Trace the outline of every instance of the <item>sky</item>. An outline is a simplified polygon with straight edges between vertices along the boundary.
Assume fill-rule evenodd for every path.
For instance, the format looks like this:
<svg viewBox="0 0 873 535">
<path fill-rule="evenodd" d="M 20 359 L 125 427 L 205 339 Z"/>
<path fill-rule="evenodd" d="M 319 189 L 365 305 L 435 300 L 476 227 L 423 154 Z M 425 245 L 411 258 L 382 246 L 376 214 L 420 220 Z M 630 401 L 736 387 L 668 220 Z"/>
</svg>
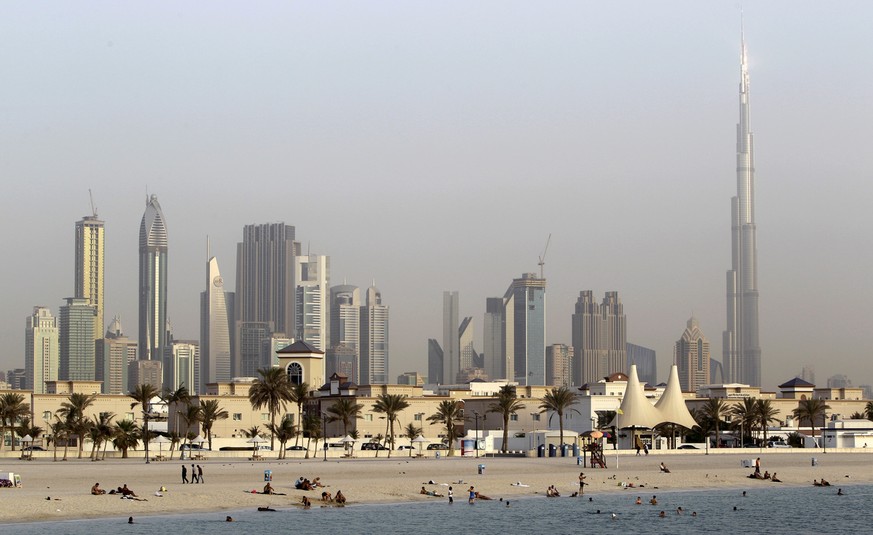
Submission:
<svg viewBox="0 0 873 535">
<path fill-rule="evenodd" d="M 207 235 L 228 287 L 235 281 L 235 247 L 246 224 L 282 221 L 295 226 L 304 251 L 331 256 L 331 284 L 378 285 L 390 310 L 390 376 L 426 369 L 427 338 L 442 338 L 442 291 L 460 291 L 460 315 L 473 317 L 479 351 L 486 296 L 502 296 L 513 278 L 534 271 L 551 233 L 544 269 L 547 285 L 547 343 L 571 343 L 570 318 L 580 290 L 619 291 L 627 317 L 628 341 L 658 350 L 659 376 L 665 379 L 674 346 L 693 312 L 718 359 L 725 322 L 725 272 L 730 266 L 730 199 L 736 192 L 735 160 L 740 48 L 740 8 L 736 2 L 652 2 L 381 1 L 377 2 L 0 2 L 0 168 L 4 291 L 0 300 L 0 369 L 23 367 L 25 320 L 35 304 L 57 309 L 73 292 L 74 223 L 91 212 L 88 189 L 106 226 L 105 321 L 119 314 L 127 335 L 136 337 L 138 234 L 147 194 L 157 194 L 169 232 L 169 314 L 177 339 L 199 338 L 199 294 L 206 285 Z M 872 4 L 865 2 L 772 1 L 743 4 L 751 81 L 752 128 L 755 133 L 762 384 L 770 391 L 811 364 L 820 385 L 832 374 L 847 374 L 854 384 L 872 384 L 873 254 L 873 180 L 873 75 Z"/>
</svg>

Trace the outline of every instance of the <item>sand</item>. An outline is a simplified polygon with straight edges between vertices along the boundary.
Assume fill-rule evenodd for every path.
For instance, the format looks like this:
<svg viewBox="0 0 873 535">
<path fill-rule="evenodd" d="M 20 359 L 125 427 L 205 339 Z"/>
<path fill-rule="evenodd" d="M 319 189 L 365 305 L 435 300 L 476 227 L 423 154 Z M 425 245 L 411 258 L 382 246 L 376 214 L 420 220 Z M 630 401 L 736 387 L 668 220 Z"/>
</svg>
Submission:
<svg viewBox="0 0 873 535">
<path fill-rule="evenodd" d="M 300 459 L 252 461 L 211 459 L 201 462 L 205 484 L 181 484 L 181 460 L 145 464 L 142 458 L 93 462 L 86 459 L 54 463 L 50 458 L 24 461 L 13 458 L 0 459 L 0 472 L 12 471 L 21 475 L 22 488 L 0 488 L 3 506 L 0 510 L 1 523 L 98 517 L 121 517 L 193 512 L 236 510 L 269 506 L 277 509 L 295 506 L 305 494 L 318 506 L 321 492 L 294 490 L 297 477 L 320 478 L 332 494 L 341 489 L 350 504 L 447 500 L 418 494 L 422 486 L 444 494 L 451 483 L 457 500 L 464 499 L 469 486 L 494 499 L 544 496 L 548 485 L 555 485 L 564 498 L 578 489 L 578 474 L 583 470 L 587 477 L 586 495 L 608 492 L 625 492 L 630 500 L 668 490 L 728 488 L 749 489 L 812 485 L 813 479 L 826 478 L 834 487 L 873 482 L 872 453 L 824 453 L 820 450 L 748 450 L 733 453 L 653 453 L 648 456 L 618 455 L 618 469 L 615 454 L 607 453 L 608 469 L 578 467 L 575 458 L 468 458 L 416 459 L 403 456 L 374 459 Z M 123 500 L 114 495 L 92 496 L 89 489 L 96 481 L 107 490 L 126 484 L 146 501 Z M 762 458 L 762 471 L 777 472 L 783 483 L 747 479 L 752 469 L 742 467 L 742 460 Z M 272 470 L 273 488 L 287 496 L 268 496 L 250 492 L 263 490 L 265 470 Z M 659 472 L 659 462 L 664 462 L 671 471 L 670 475 Z M 160 498 L 153 494 L 163 485 L 168 489 Z M 477 465 L 485 464 L 485 474 L 477 474 Z M 811 466 L 811 457 L 818 458 L 818 466 Z M 635 488 L 624 488 L 621 482 L 634 484 Z M 517 481 L 529 486 L 513 486 Z"/>
</svg>

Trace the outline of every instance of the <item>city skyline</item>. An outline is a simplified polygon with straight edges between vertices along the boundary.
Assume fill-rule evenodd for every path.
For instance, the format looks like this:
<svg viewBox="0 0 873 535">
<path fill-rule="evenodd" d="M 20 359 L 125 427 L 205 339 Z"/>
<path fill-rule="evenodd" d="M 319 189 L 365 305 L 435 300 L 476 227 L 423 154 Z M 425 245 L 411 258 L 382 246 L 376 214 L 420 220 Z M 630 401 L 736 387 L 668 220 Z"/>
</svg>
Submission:
<svg viewBox="0 0 873 535">
<path fill-rule="evenodd" d="M 303 249 L 331 256 L 331 280 L 376 280 L 392 310 L 390 378 L 406 371 L 425 371 L 428 338 L 440 339 L 442 290 L 457 289 L 463 297 L 458 317 L 474 317 L 477 348 L 483 348 L 485 297 L 501 295 L 512 276 L 535 270 L 548 233 L 553 235 L 544 268 L 549 285 L 547 344 L 570 343 L 570 318 L 579 290 L 619 291 L 628 317 L 628 340 L 670 356 L 678 325 L 692 313 L 713 333 L 726 325 L 724 271 L 730 264 L 730 197 L 735 194 L 737 56 L 741 47 L 737 6 L 683 2 L 636 6 L 504 4 L 405 6 L 388 2 L 388 6 L 349 6 L 342 17 L 322 6 L 296 7 L 267 4 L 271 17 L 252 16 L 228 44 L 240 10 L 204 14 L 181 8 L 160 44 L 151 39 L 167 12 L 128 9 L 88 14 L 57 4 L 64 16 L 45 24 L 46 10 L 21 4 L 0 24 L 12 80 L 0 92 L 10 105 L 1 140 L 8 149 L 2 169 L 12 187 L 0 202 L 4 218 L 27 221 L 27 234 L 8 236 L 3 275 L 11 288 L 0 312 L 0 368 L 23 367 L 22 321 L 39 304 L 57 316 L 64 299 L 72 294 L 70 226 L 89 212 L 89 188 L 106 226 L 105 316 L 119 315 L 131 333 L 137 321 L 137 226 L 144 192 L 157 193 L 171 225 L 168 314 L 179 339 L 197 338 L 203 275 L 202 241 L 208 234 L 226 280 L 232 281 L 236 245 L 243 225 L 276 220 L 296 226 Z M 755 96 L 756 190 L 761 307 L 762 386 L 771 389 L 809 364 L 826 376 L 843 373 L 868 384 L 871 343 L 861 335 L 873 315 L 867 272 L 873 267 L 873 253 L 858 245 L 868 241 L 871 156 L 864 145 L 873 128 L 869 98 L 871 54 L 864 23 L 872 7 L 776 2 L 745 7 L 745 32 Z M 537 214 L 513 215 L 522 204 L 542 208 Z M 317 190 L 304 205 L 287 200 Z M 665 378 L 669 358 L 661 357 L 657 374 Z M 812 294 L 828 306 L 809 307 Z M 713 358 L 721 359 L 721 344 L 713 343 Z M 24 184 L 41 184 L 39 198 Z"/>
</svg>

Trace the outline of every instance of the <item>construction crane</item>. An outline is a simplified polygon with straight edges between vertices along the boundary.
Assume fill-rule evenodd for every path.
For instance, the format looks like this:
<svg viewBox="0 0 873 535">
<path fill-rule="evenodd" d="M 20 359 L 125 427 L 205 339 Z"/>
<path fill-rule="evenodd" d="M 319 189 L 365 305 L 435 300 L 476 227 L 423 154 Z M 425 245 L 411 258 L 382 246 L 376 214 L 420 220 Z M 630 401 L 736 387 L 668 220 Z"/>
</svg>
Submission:
<svg viewBox="0 0 873 535">
<path fill-rule="evenodd" d="M 91 189 L 89 189 L 89 195 L 90 203 L 92 214 L 95 219 L 97 218 L 97 209 L 94 203 L 93 196 Z"/>
<path fill-rule="evenodd" d="M 540 279 L 544 279 L 544 271 L 545 259 L 549 246 L 551 237 L 551 233 L 550 233 L 547 240 L 544 250 L 541 256 L 539 256 L 539 260 L 538 264 L 540 268 Z"/>
</svg>

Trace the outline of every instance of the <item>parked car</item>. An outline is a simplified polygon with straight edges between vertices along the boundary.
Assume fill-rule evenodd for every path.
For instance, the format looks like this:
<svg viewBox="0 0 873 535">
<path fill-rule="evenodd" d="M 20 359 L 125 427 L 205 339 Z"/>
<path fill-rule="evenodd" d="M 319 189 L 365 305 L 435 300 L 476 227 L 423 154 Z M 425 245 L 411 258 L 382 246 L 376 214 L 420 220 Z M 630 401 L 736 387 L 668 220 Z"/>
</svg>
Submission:
<svg viewBox="0 0 873 535">
<path fill-rule="evenodd" d="M 447 450 L 449 449 L 447 445 L 440 443 L 433 443 L 428 445 L 426 449 L 429 450 Z"/>
<path fill-rule="evenodd" d="M 791 446 L 785 442 L 783 441 L 770 441 L 767 445 L 768 448 L 790 448 Z"/>
<path fill-rule="evenodd" d="M 361 446 L 361 450 L 368 451 L 379 450 L 377 451 L 388 450 L 388 448 L 383 445 L 378 443 L 374 443 L 370 442 L 371 443 L 363 443 Z"/>
<path fill-rule="evenodd" d="M 327 445 L 331 448 L 343 448 L 346 446 L 341 442 L 336 442 L 334 443 L 330 443 Z"/>
<path fill-rule="evenodd" d="M 286 448 L 286 451 L 305 451 L 307 448 L 301 445 L 294 445 Z"/>
<path fill-rule="evenodd" d="M 200 444 L 183 444 L 180 446 L 180 450 L 203 451 L 207 451 L 209 450 L 208 446 L 204 446 Z"/>
<path fill-rule="evenodd" d="M 411 450 L 415 448 L 411 445 L 401 445 L 396 449 L 401 450 Z"/>
<path fill-rule="evenodd" d="M 701 449 L 696 446 L 692 444 L 682 444 L 684 445 L 680 445 L 677 449 L 691 450 L 690 449 L 696 450 Z"/>
<path fill-rule="evenodd" d="M 22 451 L 46 451 L 43 447 L 39 446 L 29 446 L 22 448 Z"/>
</svg>

